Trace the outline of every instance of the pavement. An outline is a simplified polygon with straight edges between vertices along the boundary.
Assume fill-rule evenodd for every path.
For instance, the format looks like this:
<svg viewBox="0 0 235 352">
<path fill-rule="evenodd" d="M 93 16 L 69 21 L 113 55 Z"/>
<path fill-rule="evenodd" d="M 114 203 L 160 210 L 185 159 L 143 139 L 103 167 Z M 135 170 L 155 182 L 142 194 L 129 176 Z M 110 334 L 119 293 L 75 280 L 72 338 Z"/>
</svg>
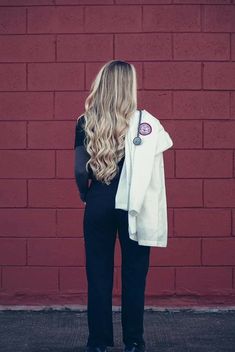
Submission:
<svg viewBox="0 0 235 352">
<path fill-rule="evenodd" d="M 185 308 L 187 309 L 167 309 L 159 310 L 147 309 L 144 313 L 144 337 L 146 342 L 147 352 L 235 352 L 235 309 L 194 310 Z M 8 309 L 0 310 L 0 352 L 84 352 L 88 333 L 87 322 L 87 314 L 86 310 L 80 311 L 73 310 L 66 308 L 57 310 L 49 308 L 41 310 L 16 310 Z M 108 347 L 108 352 L 122 352 L 123 348 L 122 342 L 121 315 L 120 311 L 113 311 L 114 343 L 115 341 L 115 347 Z"/>
</svg>

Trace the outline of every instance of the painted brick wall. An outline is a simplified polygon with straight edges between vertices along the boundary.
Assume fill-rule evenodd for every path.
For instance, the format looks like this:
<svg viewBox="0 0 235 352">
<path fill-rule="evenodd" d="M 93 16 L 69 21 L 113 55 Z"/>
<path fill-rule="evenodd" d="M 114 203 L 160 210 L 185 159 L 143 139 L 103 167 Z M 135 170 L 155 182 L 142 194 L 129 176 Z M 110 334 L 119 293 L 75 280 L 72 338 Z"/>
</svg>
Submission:
<svg viewBox="0 0 235 352">
<path fill-rule="evenodd" d="M 146 304 L 165 305 L 183 305 L 210 303 L 234 303 L 235 291 L 235 170 L 234 166 L 235 120 L 235 1 L 225 0 L 70 0 L 0 0 L 0 171 L 0 304 L 50 304 L 73 303 L 86 304 L 87 290 L 84 266 L 85 262 L 82 223 L 84 208 L 77 191 L 73 171 L 74 153 L 73 149 L 75 120 L 83 110 L 83 104 L 89 90 L 91 81 L 102 64 L 111 59 L 124 59 L 134 63 L 137 70 L 139 87 L 139 107 L 148 110 L 158 118 L 169 132 L 174 142 L 174 147 L 165 152 L 166 183 L 168 200 L 169 240 L 167 248 L 151 248 L 151 259 L 146 292 Z M 121 283 L 120 278 L 121 252 L 117 239 L 115 259 L 114 304 L 120 304 Z"/>
</svg>

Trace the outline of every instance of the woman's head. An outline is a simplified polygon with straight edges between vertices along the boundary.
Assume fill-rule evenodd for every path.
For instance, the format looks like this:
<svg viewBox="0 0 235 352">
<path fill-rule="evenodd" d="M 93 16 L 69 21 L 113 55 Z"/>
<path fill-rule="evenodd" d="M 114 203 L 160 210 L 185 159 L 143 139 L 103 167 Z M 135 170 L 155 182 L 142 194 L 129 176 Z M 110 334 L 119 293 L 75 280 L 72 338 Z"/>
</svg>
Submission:
<svg viewBox="0 0 235 352">
<path fill-rule="evenodd" d="M 135 67 L 131 64 L 124 61 L 116 60 L 112 60 L 102 66 L 92 83 L 90 92 L 85 102 L 85 121 L 84 126 L 86 133 L 86 148 L 91 157 L 87 164 L 87 170 L 89 164 L 95 176 L 98 180 L 109 184 L 118 171 L 118 162 L 124 155 L 124 147 L 125 135 L 129 125 L 129 120 L 131 116 L 137 108 L 137 80 Z"/>
<path fill-rule="evenodd" d="M 136 73 L 135 69 L 133 65 L 127 62 L 118 60 L 112 60 L 103 65 L 96 76 L 91 85 L 91 91 L 85 102 L 85 107 L 86 111 L 92 108 L 97 108 L 101 110 L 100 112 L 108 110 L 115 113 L 120 111 L 122 113 L 136 108 L 137 100 L 136 93 L 137 95 L 136 80 Z"/>
</svg>

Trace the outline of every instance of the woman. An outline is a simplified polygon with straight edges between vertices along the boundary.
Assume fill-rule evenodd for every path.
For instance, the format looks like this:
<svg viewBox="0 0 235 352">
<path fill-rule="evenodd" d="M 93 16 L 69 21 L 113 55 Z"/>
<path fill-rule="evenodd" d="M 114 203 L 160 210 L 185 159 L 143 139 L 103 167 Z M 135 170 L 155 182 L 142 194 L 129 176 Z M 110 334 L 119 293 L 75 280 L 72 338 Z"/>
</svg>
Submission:
<svg viewBox="0 0 235 352">
<path fill-rule="evenodd" d="M 137 87 L 136 72 L 134 66 L 124 61 L 112 60 L 102 67 L 92 84 L 90 93 L 85 102 L 85 113 L 77 119 L 75 142 L 75 173 L 76 183 L 82 200 L 85 204 L 84 220 L 83 224 L 86 260 L 86 271 L 88 286 L 88 320 L 89 334 L 86 347 L 86 352 L 102 352 L 107 351 L 107 346 L 114 346 L 112 318 L 112 297 L 115 241 L 118 232 L 122 255 L 121 279 L 122 283 L 122 305 L 121 316 L 124 348 L 124 352 L 145 352 L 145 341 L 143 335 L 144 300 L 145 284 L 149 265 L 150 247 L 140 245 L 128 237 L 128 212 L 121 209 L 115 209 L 115 197 L 125 156 L 124 143 L 131 116 L 137 109 Z"/>
</svg>

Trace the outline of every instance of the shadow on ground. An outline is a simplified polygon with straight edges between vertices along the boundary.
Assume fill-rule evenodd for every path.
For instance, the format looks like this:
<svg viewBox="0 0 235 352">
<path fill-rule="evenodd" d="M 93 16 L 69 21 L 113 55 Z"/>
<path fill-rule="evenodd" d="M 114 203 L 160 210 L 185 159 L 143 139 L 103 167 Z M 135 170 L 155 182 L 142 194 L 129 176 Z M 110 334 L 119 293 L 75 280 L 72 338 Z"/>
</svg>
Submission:
<svg viewBox="0 0 235 352">
<path fill-rule="evenodd" d="M 144 320 L 144 324 L 145 328 L 144 335 L 148 352 L 235 352 L 235 311 L 203 312 L 185 309 L 187 310 L 175 311 L 170 310 L 160 311 L 155 311 L 149 310 L 145 311 Z M 0 311 L 0 352 L 84 352 L 88 332 L 87 327 L 87 312 L 82 312 L 66 310 L 61 311 L 52 310 L 34 311 L 18 311 L 6 310 Z M 114 338 L 115 347 L 108 347 L 108 352 L 122 352 L 122 347 L 121 312 L 113 311 Z"/>
</svg>

